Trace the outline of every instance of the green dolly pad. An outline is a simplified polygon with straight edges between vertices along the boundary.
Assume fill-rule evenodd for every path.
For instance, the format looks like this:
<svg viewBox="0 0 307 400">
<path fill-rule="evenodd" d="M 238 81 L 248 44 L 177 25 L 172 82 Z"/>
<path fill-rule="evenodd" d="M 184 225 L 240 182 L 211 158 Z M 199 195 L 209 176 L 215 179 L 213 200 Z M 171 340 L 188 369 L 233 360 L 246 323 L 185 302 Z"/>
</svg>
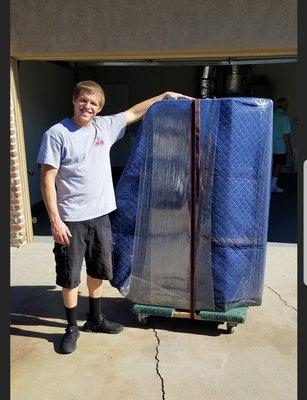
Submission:
<svg viewBox="0 0 307 400">
<path fill-rule="evenodd" d="M 246 318 L 248 307 L 236 307 L 238 308 L 233 308 L 225 312 L 213 311 L 209 311 L 203 310 L 199 311 L 199 315 L 202 320 L 235 323 L 235 324 L 244 323 Z M 172 317 L 174 312 L 176 311 L 175 308 L 147 305 L 135 304 L 132 309 L 133 314 L 143 314 L 149 316 L 155 316 Z"/>
</svg>

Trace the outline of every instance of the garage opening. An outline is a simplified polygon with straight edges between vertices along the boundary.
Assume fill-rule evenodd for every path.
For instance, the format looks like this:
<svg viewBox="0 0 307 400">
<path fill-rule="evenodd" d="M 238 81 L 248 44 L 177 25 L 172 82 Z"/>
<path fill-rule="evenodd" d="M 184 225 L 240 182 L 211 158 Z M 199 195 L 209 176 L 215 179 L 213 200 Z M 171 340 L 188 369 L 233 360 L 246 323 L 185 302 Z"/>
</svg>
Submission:
<svg viewBox="0 0 307 400">
<path fill-rule="evenodd" d="M 21 105 L 23 118 L 29 188 L 34 235 L 47 236 L 51 235 L 48 217 L 42 199 L 39 180 L 40 170 L 36 160 L 42 135 L 49 127 L 65 117 L 72 116 L 71 96 L 74 85 L 81 80 L 95 80 L 103 87 L 106 97 L 106 104 L 100 115 L 113 114 L 124 110 L 143 100 L 154 96 L 168 90 L 180 92 L 193 97 L 216 97 L 239 96 L 271 98 L 274 102 L 280 97 L 286 96 L 289 102 L 288 113 L 291 123 L 291 142 L 293 149 L 293 155 L 282 169 L 279 185 L 284 189 L 284 193 L 272 193 L 271 197 L 268 241 L 275 242 L 297 243 L 296 205 L 297 201 L 296 184 L 297 162 L 297 66 L 295 57 L 282 59 L 242 60 L 210 60 L 159 61 L 149 60 L 141 61 L 105 62 L 29 61 L 20 61 L 18 67 Z M 128 126 L 124 138 L 114 145 L 111 152 L 111 160 L 114 184 L 116 183 L 128 159 L 138 128 L 139 123 Z"/>
</svg>

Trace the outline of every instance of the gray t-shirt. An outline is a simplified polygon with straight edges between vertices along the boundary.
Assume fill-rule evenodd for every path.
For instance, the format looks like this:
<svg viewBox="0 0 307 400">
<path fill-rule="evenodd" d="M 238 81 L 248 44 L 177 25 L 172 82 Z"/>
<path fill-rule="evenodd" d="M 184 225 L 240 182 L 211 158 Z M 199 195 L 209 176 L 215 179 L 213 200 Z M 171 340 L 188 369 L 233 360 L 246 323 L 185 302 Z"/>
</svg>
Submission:
<svg viewBox="0 0 307 400">
<path fill-rule="evenodd" d="M 110 149 L 113 144 L 124 135 L 127 122 L 123 112 L 118 114 L 94 118 L 90 127 L 78 127 L 68 118 L 62 120 L 44 133 L 37 160 L 41 164 L 47 164 L 59 169 L 56 178 L 57 203 L 60 216 L 63 221 L 82 221 L 98 217 L 107 214 L 116 209 L 115 197 L 111 172 L 110 155 Z"/>
</svg>

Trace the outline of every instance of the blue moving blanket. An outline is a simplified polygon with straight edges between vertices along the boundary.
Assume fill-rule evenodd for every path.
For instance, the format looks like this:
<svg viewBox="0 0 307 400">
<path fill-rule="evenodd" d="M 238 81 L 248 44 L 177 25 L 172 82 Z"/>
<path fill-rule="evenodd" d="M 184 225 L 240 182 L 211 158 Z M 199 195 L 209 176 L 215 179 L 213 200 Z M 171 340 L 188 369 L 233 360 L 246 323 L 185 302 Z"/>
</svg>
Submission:
<svg viewBox="0 0 307 400">
<path fill-rule="evenodd" d="M 112 231 L 114 246 L 114 276 L 111 283 L 135 303 L 166 306 L 186 310 L 190 309 L 191 245 L 191 206 L 195 211 L 194 231 L 195 271 L 195 293 L 196 309 L 219 310 L 224 311 L 232 307 L 246 305 L 260 305 L 263 286 L 270 190 L 272 139 L 272 104 L 271 100 L 248 98 L 226 98 L 211 100 L 199 100 L 199 157 L 195 160 L 198 166 L 196 198 L 191 198 L 191 178 L 196 171 L 191 171 L 191 151 L 194 114 L 192 101 L 186 100 L 166 100 L 156 103 L 148 110 L 138 132 L 132 152 L 116 188 L 117 210 L 111 215 Z"/>
</svg>

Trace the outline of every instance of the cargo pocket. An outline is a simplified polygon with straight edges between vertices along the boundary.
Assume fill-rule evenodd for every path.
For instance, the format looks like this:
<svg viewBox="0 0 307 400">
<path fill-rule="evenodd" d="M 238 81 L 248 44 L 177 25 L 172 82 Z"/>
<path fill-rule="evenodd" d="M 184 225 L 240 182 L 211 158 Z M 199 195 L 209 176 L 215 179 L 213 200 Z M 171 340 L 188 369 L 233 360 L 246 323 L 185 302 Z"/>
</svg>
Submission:
<svg viewBox="0 0 307 400">
<path fill-rule="evenodd" d="M 68 255 L 68 248 L 66 245 L 62 245 L 56 242 L 54 247 L 53 252 L 55 256 L 56 268 L 56 274 L 60 277 L 65 279 L 67 275 Z"/>
</svg>

